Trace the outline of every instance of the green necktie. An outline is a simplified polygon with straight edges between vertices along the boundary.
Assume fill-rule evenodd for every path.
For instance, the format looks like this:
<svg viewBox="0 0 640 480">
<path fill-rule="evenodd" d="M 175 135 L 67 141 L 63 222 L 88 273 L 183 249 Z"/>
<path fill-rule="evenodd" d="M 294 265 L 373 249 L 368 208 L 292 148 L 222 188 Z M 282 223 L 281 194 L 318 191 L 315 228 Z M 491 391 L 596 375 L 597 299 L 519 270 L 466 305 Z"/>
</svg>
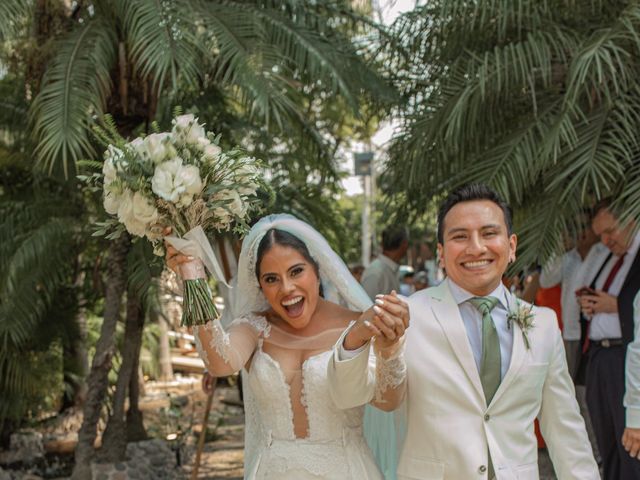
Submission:
<svg viewBox="0 0 640 480">
<path fill-rule="evenodd" d="M 468 301 L 482 313 L 482 354 L 480 368 L 480 374 L 481 382 L 485 395 L 487 405 L 489 405 L 499 386 L 501 381 L 501 359 L 499 339 L 491 314 L 491 310 L 497 305 L 498 299 L 494 297 L 474 297 Z"/>
<path fill-rule="evenodd" d="M 487 406 L 489 405 L 499 386 L 501 381 L 501 359 L 499 339 L 491 314 L 491 310 L 497 305 L 498 299 L 494 297 L 474 297 L 468 301 L 482 313 L 482 353 L 480 369 L 480 374 L 481 382 L 485 395 Z M 495 472 L 490 453 L 488 455 L 488 479 L 491 480 L 495 477 Z"/>
</svg>

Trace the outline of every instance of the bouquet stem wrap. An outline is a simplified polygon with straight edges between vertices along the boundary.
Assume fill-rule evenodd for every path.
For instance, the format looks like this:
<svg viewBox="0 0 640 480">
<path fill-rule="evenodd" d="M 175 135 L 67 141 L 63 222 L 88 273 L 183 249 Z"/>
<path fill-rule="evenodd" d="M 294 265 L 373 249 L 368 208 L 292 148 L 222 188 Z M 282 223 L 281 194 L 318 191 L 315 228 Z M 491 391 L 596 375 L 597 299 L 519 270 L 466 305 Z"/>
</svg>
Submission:
<svg viewBox="0 0 640 480">
<path fill-rule="evenodd" d="M 170 236 L 165 237 L 166 241 L 183 254 L 194 257 L 193 261 L 181 265 L 181 272 L 184 283 L 182 326 L 202 325 L 213 319 L 217 319 L 219 315 L 212 298 L 211 292 L 207 283 L 204 265 L 212 276 L 229 287 L 207 237 L 202 227 L 198 226 L 191 230 L 182 237 Z"/>
</svg>

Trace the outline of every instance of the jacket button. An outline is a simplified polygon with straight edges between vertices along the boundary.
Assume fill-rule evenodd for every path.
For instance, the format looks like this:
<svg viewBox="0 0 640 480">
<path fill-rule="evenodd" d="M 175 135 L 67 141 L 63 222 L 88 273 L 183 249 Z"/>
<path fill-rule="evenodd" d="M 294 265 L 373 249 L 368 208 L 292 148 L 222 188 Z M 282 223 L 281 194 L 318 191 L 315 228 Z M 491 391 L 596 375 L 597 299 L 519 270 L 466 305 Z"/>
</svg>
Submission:
<svg viewBox="0 0 640 480">
<path fill-rule="evenodd" d="M 485 465 L 481 465 L 478 470 L 478 471 L 480 474 L 484 474 L 487 470 L 487 467 Z"/>
<path fill-rule="evenodd" d="M 485 414 L 484 417 L 484 419 L 487 423 L 490 419 L 490 415 L 489 414 Z"/>
</svg>

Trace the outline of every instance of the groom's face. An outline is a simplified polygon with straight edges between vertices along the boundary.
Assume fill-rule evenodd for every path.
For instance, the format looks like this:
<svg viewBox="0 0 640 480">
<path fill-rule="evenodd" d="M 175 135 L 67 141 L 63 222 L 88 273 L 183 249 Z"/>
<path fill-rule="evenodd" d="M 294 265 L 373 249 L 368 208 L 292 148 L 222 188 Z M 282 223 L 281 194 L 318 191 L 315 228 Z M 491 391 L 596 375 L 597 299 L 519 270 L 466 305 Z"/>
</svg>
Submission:
<svg viewBox="0 0 640 480">
<path fill-rule="evenodd" d="M 475 295 L 482 296 L 490 294 L 500 283 L 509 262 L 515 259 L 517 240 L 515 234 L 509 235 L 503 212 L 496 203 L 486 200 L 475 200 L 456 204 L 444 217 L 443 227 L 443 243 L 437 245 L 442 268 L 445 268 L 447 276 L 459 286 Z"/>
</svg>

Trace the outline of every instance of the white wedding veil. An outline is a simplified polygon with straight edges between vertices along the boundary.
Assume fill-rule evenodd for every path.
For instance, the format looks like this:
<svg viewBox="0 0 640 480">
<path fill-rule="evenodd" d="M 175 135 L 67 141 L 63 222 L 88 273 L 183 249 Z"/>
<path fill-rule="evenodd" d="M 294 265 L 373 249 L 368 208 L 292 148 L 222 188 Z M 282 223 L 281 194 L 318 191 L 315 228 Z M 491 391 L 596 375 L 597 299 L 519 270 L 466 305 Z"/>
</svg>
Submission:
<svg viewBox="0 0 640 480">
<path fill-rule="evenodd" d="M 243 241 L 238 267 L 237 286 L 233 311 L 235 316 L 242 316 L 268 310 L 269 304 L 260 289 L 259 283 L 255 273 L 258 246 L 268 231 L 272 229 L 282 230 L 293 235 L 302 241 L 307 247 L 311 256 L 317 263 L 319 267 L 319 275 L 325 299 L 355 311 L 364 311 L 372 305 L 372 301 L 361 286 L 353 277 L 344 262 L 332 249 L 324 237 L 316 230 L 308 224 L 288 214 L 275 214 L 264 217 L 253 226 Z"/>
</svg>

